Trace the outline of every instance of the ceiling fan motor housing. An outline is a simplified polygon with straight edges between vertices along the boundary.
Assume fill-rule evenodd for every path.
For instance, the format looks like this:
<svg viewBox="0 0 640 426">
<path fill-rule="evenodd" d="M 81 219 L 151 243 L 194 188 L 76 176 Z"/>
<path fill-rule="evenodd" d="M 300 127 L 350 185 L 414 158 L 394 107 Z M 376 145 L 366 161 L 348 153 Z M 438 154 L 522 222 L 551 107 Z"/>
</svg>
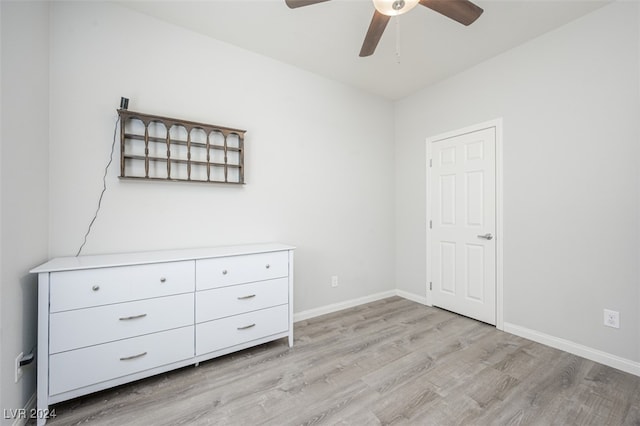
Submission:
<svg viewBox="0 0 640 426">
<path fill-rule="evenodd" d="M 398 15 L 403 14 L 409 11 L 418 4 L 419 0 L 373 0 L 374 5 L 377 11 L 381 13 L 388 16 L 394 16 Z"/>
</svg>

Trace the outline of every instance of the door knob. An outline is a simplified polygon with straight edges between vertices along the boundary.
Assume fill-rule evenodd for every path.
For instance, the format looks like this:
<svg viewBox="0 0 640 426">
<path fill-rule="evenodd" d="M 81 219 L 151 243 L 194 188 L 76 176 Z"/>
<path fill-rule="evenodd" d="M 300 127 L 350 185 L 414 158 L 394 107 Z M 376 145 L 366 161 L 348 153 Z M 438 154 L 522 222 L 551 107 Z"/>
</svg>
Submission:
<svg viewBox="0 0 640 426">
<path fill-rule="evenodd" d="M 478 238 L 481 238 L 489 240 L 493 239 L 493 235 L 490 233 L 486 233 L 488 234 L 481 235 L 477 235 Z"/>
</svg>

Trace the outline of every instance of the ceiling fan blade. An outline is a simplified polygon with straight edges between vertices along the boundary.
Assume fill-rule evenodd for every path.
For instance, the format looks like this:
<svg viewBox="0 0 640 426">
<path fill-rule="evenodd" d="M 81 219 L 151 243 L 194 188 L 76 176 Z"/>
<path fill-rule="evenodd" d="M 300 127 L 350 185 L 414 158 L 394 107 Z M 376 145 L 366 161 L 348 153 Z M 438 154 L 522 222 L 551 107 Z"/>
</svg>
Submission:
<svg viewBox="0 0 640 426">
<path fill-rule="evenodd" d="M 456 21 L 467 26 L 474 22 L 483 12 L 483 9 L 468 0 L 419 0 L 420 4 Z"/>
<path fill-rule="evenodd" d="M 318 3 L 324 2 L 330 0 L 285 0 L 286 5 L 290 8 L 294 9 L 295 8 L 312 5 Z"/>
<path fill-rule="evenodd" d="M 390 16 L 382 14 L 376 10 L 374 14 L 366 35 L 359 55 L 361 57 L 366 57 L 373 54 L 390 19 Z"/>
</svg>

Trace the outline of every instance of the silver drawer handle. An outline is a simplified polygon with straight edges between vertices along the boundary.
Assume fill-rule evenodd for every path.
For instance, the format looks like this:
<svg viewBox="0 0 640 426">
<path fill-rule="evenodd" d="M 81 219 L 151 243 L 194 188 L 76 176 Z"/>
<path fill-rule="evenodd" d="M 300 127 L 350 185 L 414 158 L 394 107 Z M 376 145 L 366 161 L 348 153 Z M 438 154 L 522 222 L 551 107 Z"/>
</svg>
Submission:
<svg viewBox="0 0 640 426">
<path fill-rule="evenodd" d="M 488 233 L 484 235 L 477 235 L 478 238 L 481 238 L 489 240 L 493 239 L 493 235 L 490 233 Z"/>
<path fill-rule="evenodd" d="M 166 277 L 161 277 L 160 280 L 161 284 L 162 283 L 166 282 Z"/>
<path fill-rule="evenodd" d="M 255 323 L 245 326 L 236 328 L 239 330 L 243 330 L 251 328 L 255 326 L 256 324 Z"/>
<path fill-rule="evenodd" d="M 228 271 L 226 269 L 222 271 L 223 276 L 224 275 L 227 275 Z"/>
<path fill-rule="evenodd" d="M 268 269 L 270 268 L 270 264 L 266 264 L 265 266 L 267 270 Z"/>
<path fill-rule="evenodd" d="M 146 355 L 147 354 L 146 350 L 145 352 L 139 354 L 126 357 L 121 357 L 120 360 L 123 361 L 130 360 L 142 357 Z"/>
<path fill-rule="evenodd" d="M 120 321 L 123 321 L 137 319 L 142 318 L 147 316 L 146 312 L 145 314 L 142 314 L 133 316 L 123 317 L 119 318 Z"/>
<path fill-rule="evenodd" d="M 92 288 L 93 291 L 98 291 L 100 288 L 100 286 L 98 285 L 93 285 Z"/>
<path fill-rule="evenodd" d="M 256 296 L 255 294 L 250 294 L 252 295 L 249 295 L 237 297 L 238 300 L 243 300 L 252 298 Z"/>
</svg>

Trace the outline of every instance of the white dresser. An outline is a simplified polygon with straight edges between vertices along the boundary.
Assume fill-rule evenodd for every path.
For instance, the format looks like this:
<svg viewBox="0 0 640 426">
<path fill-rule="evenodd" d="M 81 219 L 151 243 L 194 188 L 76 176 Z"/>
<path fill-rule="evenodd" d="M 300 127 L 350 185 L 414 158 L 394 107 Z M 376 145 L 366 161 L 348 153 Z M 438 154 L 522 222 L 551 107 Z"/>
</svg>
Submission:
<svg viewBox="0 0 640 426">
<path fill-rule="evenodd" d="M 45 424 L 48 405 L 184 366 L 287 336 L 289 346 L 293 345 L 293 246 L 274 243 L 184 250 L 57 258 L 33 269 L 31 273 L 38 273 L 38 424 Z"/>
</svg>

